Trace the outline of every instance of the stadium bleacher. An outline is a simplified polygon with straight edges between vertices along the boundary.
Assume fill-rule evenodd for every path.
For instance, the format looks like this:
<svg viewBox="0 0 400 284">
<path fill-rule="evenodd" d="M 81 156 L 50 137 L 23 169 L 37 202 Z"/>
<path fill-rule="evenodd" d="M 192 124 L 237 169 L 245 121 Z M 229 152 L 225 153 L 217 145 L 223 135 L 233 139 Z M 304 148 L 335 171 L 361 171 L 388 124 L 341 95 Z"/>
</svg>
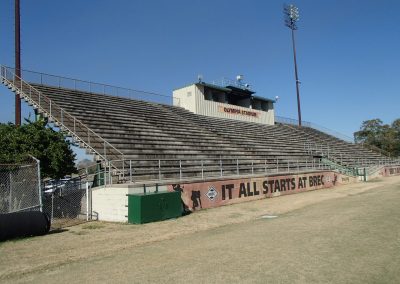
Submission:
<svg viewBox="0 0 400 284">
<path fill-rule="evenodd" d="M 75 133 L 68 134 L 80 138 L 81 145 L 96 154 L 104 152 L 109 160 L 117 161 L 122 159 L 124 171 L 129 167 L 135 169 L 128 174 L 137 179 L 175 178 L 179 175 L 187 177 L 203 175 L 212 176 L 269 172 L 284 166 L 288 170 L 307 170 L 311 165 L 315 166 L 315 160 L 324 157 L 330 159 L 335 163 L 351 167 L 356 167 L 367 164 L 378 164 L 388 157 L 357 144 L 347 142 L 312 128 L 279 123 L 268 125 L 197 115 L 180 107 L 132 99 L 34 83 L 23 83 L 18 90 L 9 80 L 2 81 L 12 89 L 26 95 L 25 99 L 32 104 L 64 130 L 74 129 Z M 63 112 L 57 111 L 55 105 L 88 127 L 84 128 L 74 126 L 75 120 L 63 120 Z M 114 147 L 107 153 L 104 144 L 90 137 L 88 128 Z M 38 97 L 32 96 L 32 89 L 42 94 L 42 102 L 45 98 L 53 102 L 44 107 L 38 108 Z M 51 114 L 51 104 L 54 110 Z"/>
</svg>

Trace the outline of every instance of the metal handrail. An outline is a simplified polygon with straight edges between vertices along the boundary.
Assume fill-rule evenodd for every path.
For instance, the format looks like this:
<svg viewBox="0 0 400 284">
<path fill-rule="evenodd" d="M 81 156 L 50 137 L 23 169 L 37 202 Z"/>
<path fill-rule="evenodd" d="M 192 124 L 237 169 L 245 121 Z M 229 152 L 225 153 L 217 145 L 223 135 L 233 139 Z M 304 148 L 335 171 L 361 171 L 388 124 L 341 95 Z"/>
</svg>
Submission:
<svg viewBox="0 0 400 284">
<path fill-rule="evenodd" d="M 36 84 L 52 86 L 60 88 L 68 88 L 74 90 L 87 92 L 92 93 L 96 93 L 118 97 L 123 97 L 123 98 L 127 97 L 120 94 L 127 93 L 131 99 L 133 94 L 137 94 L 144 95 L 147 99 L 149 95 L 167 99 L 177 100 L 177 105 L 179 105 L 179 99 L 172 96 L 164 95 L 152 92 L 138 90 L 106 84 L 88 81 L 73 78 L 62 76 L 55 75 L 29 70 L 21 70 L 22 77 L 26 78 L 27 75 L 31 74 L 38 75 L 40 79 L 36 80 L 28 81 Z M 45 77 L 51 78 L 55 78 L 56 83 L 44 82 Z M 63 84 L 63 82 L 68 82 L 72 82 L 73 88 L 66 86 L 68 84 Z M 101 91 L 99 92 L 94 92 L 95 87 L 100 87 Z M 81 85 L 85 85 L 89 87 L 89 90 L 79 86 Z M 8 69 L 15 70 L 15 68 L 11 67 L 3 66 Z M 116 92 L 109 92 L 106 90 L 113 90 Z"/>
<path fill-rule="evenodd" d="M 104 160 L 107 161 L 106 145 L 108 146 L 124 158 L 124 154 L 103 138 L 88 127 L 78 119 L 72 115 L 50 99 L 28 83 L 22 79 L 10 70 L 8 69 L 14 69 L 1 65 L 1 77 L 16 88 L 27 97 L 29 97 L 36 105 L 40 109 L 44 112 L 48 114 L 50 119 L 56 121 L 61 124 L 63 128 L 67 129 L 69 132 L 73 133 L 76 138 L 89 147 L 98 155 Z M 104 144 L 104 155 L 97 151 L 91 146 L 89 141 L 87 142 L 77 134 L 76 130 L 77 126 L 83 128 L 88 134 L 88 139 L 90 140 L 90 136 L 89 133 L 93 134 L 96 137 Z M 65 117 L 71 118 L 73 125 L 73 129 L 71 129 L 64 124 Z M 38 102 L 34 102 L 32 98 L 32 91 L 37 93 L 35 94 L 38 98 Z M 57 108 L 60 114 L 61 118 L 60 120 L 53 115 Z M 43 106 L 43 100 L 48 103 L 49 109 L 50 110 L 46 110 Z M 29 95 L 27 95 L 23 89 L 25 87 L 29 88 Z M 13 77 L 12 81 L 7 77 L 8 73 Z M 20 86 L 16 85 L 16 80 L 20 82 Z"/>
<path fill-rule="evenodd" d="M 112 160 L 111 162 L 117 164 L 123 162 L 121 179 L 125 182 L 134 182 L 134 174 L 155 176 L 155 179 L 161 180 L 190 178 L 196 176 L 182 176 L 186 173 L 195 173 L 204 180 L 207 177 L 220 177 L 236 175 L 238 176 L 260 174 L 261 172 L 265 174 L 270 174 L 307 171 L 312 170 L 322 170 L 333 169 L 330 165 L 324 163 L 319 159 L 293 160 L 287 160 L 275 158 L 267 158 L 261 159 L 240 161 L 240 159 L 230 158 L 223 159 L 214 158 L 197 160 L 191 159 L 155 159 L 145 162 L 153 162 L 145 166 L 141 165 L 138 166 L 135 162 L 144 160 Z M 107 180 L 111 181 L 112 170 L 106 170 L 107 175 Z M 216 161 L 213 165 L 205 162 L 210 160 Z M 196 161 L 198 164 L 186 163 Z M 171 175 L 171 177 L 164 177 L 165 174 Z M 227 160 L 232 161 L 230 163 L 224 163 Z M 169 164 L 163 164 L 164 161 Z M 227 171 L 231 173 L 227 175 Z M 233 163 L 232 160 L 237 160 Z M 263 160 L 265 162 L 259 162 Z"/>
<path fill-rule="evenodd" d="M 337 131 L 329 129 L 325 127 L 319 125 L 312 122 L 304 121 L 302 121 L 302 126 L 304 126 L 315 129 L 324 133 L 345 141 L 350 143 L 354 143 L 353 138 L 350 137 Z M 275 121 L 279 123 L 288 124 L 296 126 L 298 126 L 298 120 L 290 118 L 278 116 L 275 116 Z"/>
</svg>

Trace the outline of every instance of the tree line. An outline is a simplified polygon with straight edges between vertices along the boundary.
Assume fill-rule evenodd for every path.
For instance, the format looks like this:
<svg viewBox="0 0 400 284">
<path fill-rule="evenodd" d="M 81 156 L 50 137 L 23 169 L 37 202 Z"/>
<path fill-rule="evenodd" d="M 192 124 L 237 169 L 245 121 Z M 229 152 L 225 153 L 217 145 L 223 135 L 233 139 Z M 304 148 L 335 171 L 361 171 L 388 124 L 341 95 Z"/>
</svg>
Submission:
<svg viewBox="0 0 400 284">
<path fill-rule="evenodd" d="M 354 132 L 354 139 L 356 143 L 362 143 L 379 148 L 380 149 L 392 157 L 396 157 L 400 156 L 400 119 L 396 119 L 390 124 L 384 124 L 381 119 L 376 118 L 369 120 L 363 121 L 359 131 Z"/>
</svg>

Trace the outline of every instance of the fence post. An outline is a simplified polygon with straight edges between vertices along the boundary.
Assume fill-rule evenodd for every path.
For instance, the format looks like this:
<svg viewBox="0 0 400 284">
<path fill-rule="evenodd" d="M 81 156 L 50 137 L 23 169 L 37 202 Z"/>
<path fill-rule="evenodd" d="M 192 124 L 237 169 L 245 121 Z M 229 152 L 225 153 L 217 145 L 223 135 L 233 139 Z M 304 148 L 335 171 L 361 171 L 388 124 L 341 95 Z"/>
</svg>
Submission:
<svg viewBox="0 0 400 284">
<path fill-rule="evenodd" d="M 54 216 L 54 193 L 53 191 L 51 198 L 51 222 L 53 222 Z"/>
<path fill-rule="evenodd" d="M 86 182 L 86 221 L 90 220 L 89 219 L 89 184 L 87 180 Z"/>
<path fill-rule="evenodd" d="M 7 213 L 11 213 L 12 211 L 12 191 L 13 187 L 12 174 L 10 170 L 9 175 L 10 185 L 9 200 L 9 212 Z"/>
<path fill-rule="evenodd" d="M 36 163 L 37 169 L 38 185 L 39 203 L 40 212 L 43 212 L 42 192 L 41 183 L 41 177 L 40 164 L 40 160 L 39 160 L 34 157 L 30 155 L 30 156 Z"/>
</svg>

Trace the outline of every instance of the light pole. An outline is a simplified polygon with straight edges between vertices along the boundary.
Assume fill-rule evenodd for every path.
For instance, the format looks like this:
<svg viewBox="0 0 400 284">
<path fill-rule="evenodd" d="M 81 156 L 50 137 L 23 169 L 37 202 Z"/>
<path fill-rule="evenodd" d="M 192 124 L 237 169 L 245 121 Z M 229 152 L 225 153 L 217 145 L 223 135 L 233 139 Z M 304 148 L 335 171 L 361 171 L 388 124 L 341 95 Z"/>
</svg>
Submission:
<svg viewBox="0 0 400 284">
<path fill-rule="evenodd" d="M 17 77 L 15 81 L 17 82 L 21 79 L 21 75 L 20 46 L 20 2 L 19 0 L 15 0 L 15 73 L 16 77 Z M 15 123 L 16 127 L 21 125 L 21 101 L 20 96 L 16 91 L 15 96 Z"/>
<path fill-rule="evenodd" d="M 285 25 L 291 29 L 292 41 L 294 60 L 295 70 L 296 90 L 297 94 L 298 116 L 298 122 L 300 127 L 302 125 L 301 114 L 300 99 L 299 86 L 300 82 L 298 79 L 298 72 L 297 67 L 296 52 L 295 43 L 294 30 L 297 30 L 297 26 L 296 23 L 299 19 L 299 12 L 297 7 L 292 4 L 288 5 L 285 5 L 284 8 L 285 21 Z"/>
</svg>

